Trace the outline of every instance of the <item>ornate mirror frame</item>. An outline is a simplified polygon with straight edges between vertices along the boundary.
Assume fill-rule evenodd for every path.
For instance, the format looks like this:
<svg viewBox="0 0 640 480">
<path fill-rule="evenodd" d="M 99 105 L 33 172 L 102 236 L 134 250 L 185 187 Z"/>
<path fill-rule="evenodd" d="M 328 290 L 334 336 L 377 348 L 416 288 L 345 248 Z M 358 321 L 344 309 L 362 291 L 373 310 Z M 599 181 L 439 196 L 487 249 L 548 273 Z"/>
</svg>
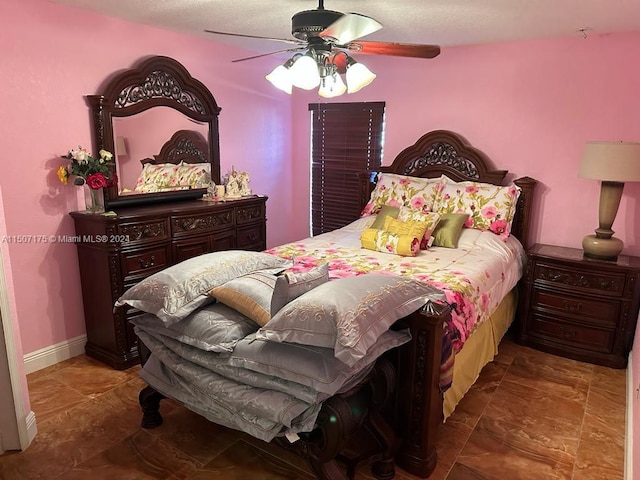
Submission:
<svg viewBox="0 0 640 480">
<path fill-rule="evenodd" d="M 106 81 L 102 95 L 86 95 L 92 113 L 94 152 L 104 149 L 115 154 L 114 118 L 132 116 L 158 106 L 169 107 L 176 110 L 191 119 L 208 125 L 208 159 L 211 164 L 211 178 L 216 184 L 220 183 L 220 162 L 218 117 L 221 109 L 217 104 L 212 94 L 205 85 L 191 76 L 184 66 L 172 58 L 163 56 L 155 56 L 144 59 L 130 69 L 118 73 Z M 108 209 L 159 202 L 199 198 L 205 193 L 207 189 L 196 189 L 127 195 L 119 195 L 118 185 L 105 188 L 105 205 Z"/>
</svg>

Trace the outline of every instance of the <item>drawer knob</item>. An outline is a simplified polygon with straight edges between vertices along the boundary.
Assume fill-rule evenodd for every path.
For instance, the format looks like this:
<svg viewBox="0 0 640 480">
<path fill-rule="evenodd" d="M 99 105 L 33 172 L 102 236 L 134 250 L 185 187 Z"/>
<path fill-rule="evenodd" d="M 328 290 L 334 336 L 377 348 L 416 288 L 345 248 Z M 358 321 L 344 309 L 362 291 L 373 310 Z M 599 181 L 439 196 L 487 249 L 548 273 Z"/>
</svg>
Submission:
<svg viewBox="0 0 640 480">
<path fill-rule="evenodd" d="M 571 302 L 565 299 L 564 301 L 563 299 L 563 305 L 566 310 L 570 312 L 580 312 L 580 311 L 582 307 L 582 303 L 580 302 Z"/>
<path fill-rule="evenodd" d="M 142 258 L 138 259 L 139 266 L 144 269 L 151 267 L 155 265 L 155 259 L 154 255 L 150 255 L 149 262 Z"/>
<path fill-rule="evenodd" d="M 564 326 L 560 326 L 560 333 L 563 337 L 572 339 L 576 337 L 577 333 L 577 331 L 573 329 L 567 329 L 566 330 Z"/>
</svg>

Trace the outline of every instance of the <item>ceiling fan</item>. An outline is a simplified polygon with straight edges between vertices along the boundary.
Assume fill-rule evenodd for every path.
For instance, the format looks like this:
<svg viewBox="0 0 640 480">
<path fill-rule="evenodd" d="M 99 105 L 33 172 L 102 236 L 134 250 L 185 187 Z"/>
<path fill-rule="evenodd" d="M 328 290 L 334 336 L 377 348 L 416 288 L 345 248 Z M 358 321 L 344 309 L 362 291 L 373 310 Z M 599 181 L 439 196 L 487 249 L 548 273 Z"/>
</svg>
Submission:
<svg viewBox="0 0 640 480">
<path fill-rule="evenodd" d="M 340 95 L 347 89 L 338 74 L 346 72 L 348 91 L 352 93 L 369 84 L 376 76 L 363 65 L 355 61 L 349 54 L 355 53 L 423 58 L 433 58 L 441 52 L 438 45 L 429 45 L 367 41 L 358 39 L 381 29 L 382 25 L 373 18 L 357 13 L 344 13 L 324 9 L 324 0 L 319 0 L 318 9 L 300 11 L 292 16 L 292 39 L 277 38 L 208 30 L 204 31 L 214 34 L 283 42 L 292 45 L 287 48 L 271 52 L 233 60 L 235 62 L 244 61 L 285 52 L 295 52 L 292 58 L 269 74 L 267 78 L 277 87 L 291 94 L 291 85 L 310 90 L 321 84 L 320 95 L 328 97 Z"/>
</svg>

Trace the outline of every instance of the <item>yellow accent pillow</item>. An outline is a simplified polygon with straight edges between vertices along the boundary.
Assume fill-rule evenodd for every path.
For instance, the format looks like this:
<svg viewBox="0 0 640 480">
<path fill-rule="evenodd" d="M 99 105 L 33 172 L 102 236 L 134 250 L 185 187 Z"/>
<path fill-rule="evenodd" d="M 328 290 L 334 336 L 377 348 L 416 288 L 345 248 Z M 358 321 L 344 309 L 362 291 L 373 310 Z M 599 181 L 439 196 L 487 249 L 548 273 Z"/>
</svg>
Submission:
<svg viewBox="0 0 640 480">
<path fill-rule="evenodd" d="M 427 229 L 428 225 L 426 222 L 410 221 L 402 221 L 386 216 L 383 230 L 396 235 L 406 235 L 415 237 L 421 239 Z"/>
<path fill-rule="evenodd" d="M 420 242 L 419 237 L 408 235 L 401 235 L 378 229 L 369 228 L 363 231 L 361 235 L 361 243 L 362 247 L 371 250 L 387 253 L 395 254 L 403 256 L 416 256 L 420 249 Z"/>
</svg>

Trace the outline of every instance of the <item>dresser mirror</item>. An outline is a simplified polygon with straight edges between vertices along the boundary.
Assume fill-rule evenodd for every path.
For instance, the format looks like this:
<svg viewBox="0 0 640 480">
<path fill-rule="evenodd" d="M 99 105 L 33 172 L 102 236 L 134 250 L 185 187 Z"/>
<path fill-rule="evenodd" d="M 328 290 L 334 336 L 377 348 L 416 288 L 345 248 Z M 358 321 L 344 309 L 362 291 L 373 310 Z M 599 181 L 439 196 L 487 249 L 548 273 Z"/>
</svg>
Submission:
<svg viewBox="0 0 640 480">
<path fill-rule="evenodd" d="M 202 183 L 190 184 L 172 182 L 150 188 L 140 188 L 141 176 L 145 164 L 158 164 L 171 163 L 177 165 L 199 163 L 205 163 L 213 183 L 220 183 L 220 170 L 218 117 L 220 109 L 211 93 L 204 84 L 192 77 L 183 65 L 170 57 L 154 56 L 143 60 L 130 69 L 119 72 L 107 80 L 99 95 L 88 95 L 87 99 L 92 113 L 95 152 L 104 149 L 114 153 L 118 184 L 105 189 L 105 205 L 108 209 L 161 202 L 200 198 L 207 190 Z"/>
</svg>

